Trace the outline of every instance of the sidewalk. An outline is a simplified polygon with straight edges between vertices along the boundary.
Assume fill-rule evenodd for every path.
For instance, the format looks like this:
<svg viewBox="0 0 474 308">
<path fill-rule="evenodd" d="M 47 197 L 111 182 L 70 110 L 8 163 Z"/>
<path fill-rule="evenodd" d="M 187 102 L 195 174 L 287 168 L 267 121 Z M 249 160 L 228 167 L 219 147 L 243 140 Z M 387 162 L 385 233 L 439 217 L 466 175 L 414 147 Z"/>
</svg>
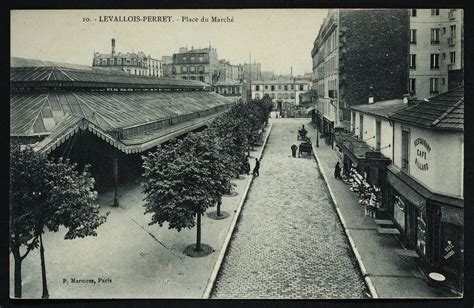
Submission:
<svg viewBox="0 0 474 308">
<path fill-rule="evenodd" d="M 110 298 L 202 298 L 212 285 L 215 272 L 218 267 L 248 191 L 253 179 L 252 175 L 245 175 L 232 181 L 237 185 L 234 190 L 237 194 L 224 196 L 221 209 L 230 215 L 226 219 L 216 220 L 209 218 L 206 214 L 202 218 L 202 242 L 211 246 L 215 250 L 210 255 L 199 258 L 188 257 L 183 252 L 188 245 L 196 243 L 196 228 L 180 230 L 168 229 L 168 224 L 158 225 L 147 225 L 151 220 L 151 214 L 144 215 L 142 187 L 138 182 L 130 183 L 119 187 L 120 204 L 118 208 L 110 207 L 114 196 L 112 191 L 100 195 L 98 202 L 101 206 L 101 213 L 110 211 L 107 221 L 97 229 L 97 235 L 80 239 L 64 240 L 65 228 L 60 228 L 59 232 L 46 232 L 43 237 L 44 244 L 49 294 L 51 299 Z M 23 298 L 41 298 L 42 289 L 39 250 L 35 248 L 22 263 Z M 251 151 L 251 167 L 253 168 L 256 157 L 260 157 L 265 147 L 265 143 Z M 10 293 L 13 297 L 13 258 L 10 253 Z M 268 125 L 265 130 L 264 140 L 268 137 L 272 126 Z M 215 206 L 206 212 L 216 211 Z M 108 281 L 102 284 L 98 278 Z M 82 282 L 73 282 L 73 278 Z"/>
<path fill-rule="evenodd" d="M 374 298 L 411 298 L 444 297 L 443 293 L 427 285 L 422 275 L 411 258 L 401 257 L 393 250 L 402 247 L 396 235 L 378 234 L 376 224 L 371 217 L 364 215 L 364 207 L 359 204 L 357 194 L 349 190 L 349 186 L 345 184 L 340 180 L 336 180 L 333 175 L 334 166 L 338 159 L 335 150 L 325 144 L 324 139 L 319 139 L 319 148 L 316 147 L 316 130 L 308 123 L 308 134 L 313 142 L 313 149 L 321 172 L 325 180 L 339 216 L 369 287 Z"/>
</svg>

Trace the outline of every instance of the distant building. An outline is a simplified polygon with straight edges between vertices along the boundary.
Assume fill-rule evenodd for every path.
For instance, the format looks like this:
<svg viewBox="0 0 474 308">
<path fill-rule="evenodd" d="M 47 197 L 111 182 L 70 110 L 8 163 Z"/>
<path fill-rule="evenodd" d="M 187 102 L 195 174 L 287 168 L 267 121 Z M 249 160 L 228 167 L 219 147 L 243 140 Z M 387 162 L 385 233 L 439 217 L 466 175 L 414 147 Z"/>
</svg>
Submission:
<svg viewBox="0 0 474 308">
<path fill-rule="evenodd" d="M 449 80 L 451 71 L 458 71 L 464 69 L 464 34 L 463 9 L 410 9 L 410 32 L 409 89 L 418 99 L 428 98 L 448 91 L 450 82 Z M 460 74 L 454 73 L 453 78 L 458 79 Z M 453 82 L 459 85 L 458 81 Z"/>
<path fill-rule="evenodd" d="M 303 93 L 311 90 L 311 81 L 298 80 L 292 79 L 294 80 L 280 80 L 258 81 L 259 80 L 252 81 L 252 92 L 251 90 L 252 99 L 261 99 L 263 96 L 268 94 L 271 98 L 274 104 L 274 109 L 284 113 L 291 114 L 293 109 L 301 103 Z"/>
<path fill-rule="evenodd" d="M 378 101 L 394 99 L 399 98 L 408 91 L 408 49 L 409 21 L 408 10 L 404 9 L 330 9 L 315 40 L 311 54 L 313 61 L 313 88 L 317 93 L 317 99 L 320 128 L 332 142 L 335 128 L 350 127 L 350 107 L 361 104 L 367 104 L 369 96 Z"/>
<path fill-rule="evenodd" d="M 93 64 L 94 67 L 99 67 L 117 71 L 122 71 L 132 75 L 162 77 L 162 65 L 161 61 L 146 55 L 142 52 L 134 53 L 122 53 L 120 52 L 116 53 L 115 46 L 115 39 L 111 40 L 112 47 L 111 54 L 104 54 L 97 52 L 94 53 Z"/>
<path fill-rule="evenodd" d="M 172 56 L 162 56 L 162 65 L 163 77 L 167 77 L 169 78 L 173 77 L 172 74 Z"/>
<path fill-rule="evenodd" d="M 230 64 L 230 62 L 226 60 L 219 60 L 217 81 L 215 82 L 226 81 L 237 81 L 239 80 L 238 75 L 238 66 Z"/>
<path fill-rule="evenodd" d="M 262 80 L 270 80 L 274 79 L 275 74 L 271 71 L 261 71 L 261 76 Z"/>
<path fill-rule="evenodd" d="M 259 63 L 254 63 L 250 64 L 244 63 L 245 64 L 240 64 L 238 67 L 238 79 L 241 80 L 262 80 L 261 68 L 261 64 Z"/>
<path fill-rule="evenodd" d="M 221 95 L 226 96 L 242 96 L 243 92 L 243 84 L 237 81 L 229 80 L 227 81 L 218 81 L 215 83 L 211 85 L 211 91 L 213 91 Z"/>
<path fill-rule="evenodd" d="M 192 80 L 196 80 L 210 84 L 217 82 L 219 74 L 219 63 L 217 51 L 216 49 L 210 46 L 207 48 L 197 49 L 191 48 L 189 51 L 187 47 L 180 48 L 178 53 L 173 54 L 172 59 L 172 77 L 177 79 Z"/>
</svg>

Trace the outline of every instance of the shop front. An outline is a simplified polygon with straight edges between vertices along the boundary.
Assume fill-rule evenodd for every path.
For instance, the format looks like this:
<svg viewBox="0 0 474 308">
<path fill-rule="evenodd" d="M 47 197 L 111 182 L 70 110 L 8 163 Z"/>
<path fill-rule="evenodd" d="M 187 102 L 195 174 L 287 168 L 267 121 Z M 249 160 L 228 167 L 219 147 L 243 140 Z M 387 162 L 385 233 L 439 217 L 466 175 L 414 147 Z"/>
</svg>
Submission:
<svg viewBox="0 0 474 308">
<path fill-rule="evenodd" d="M 463 226 L 463 200 L 433 193 L 391 165 L 387 169 L 387 178 L 389 197 L 389 215 L 401 233 L 400 238 L 407 249 L 414 250 L 419 256 L 418 263 L 428 278 L 431 273 L 438 273 L 446 278 L 444 286 L 452 290 L 462 290 L 463 282 L 463 249 L 464 245 Z"/>
<path fill-rule="evenodd" d="M 351 190 L 359 194 L 360 199 L 360 203 L 365 205 L 368 209 L 367 214 L 375 218 L 387 218 L 387 211 L 388 197 L 386 190 L 385 170 L 387 165 L 391 164 L 391 160 L 383 156 L 380 152 L 376 152 L 364 142 L 356 138 L 352 134 L 342 131 L 336 131 L 335 136 L 336 150 L 343 167 L 343 181 L 352 186 Z"/>
<path fill-rule="evenodd" d="M 323 116 L 322 130 L 322 134 L 326 144 L 328 145 L 332 145 L 334 141 L 334 121 L 331 120 L 325 116 Z"/>
</svg>

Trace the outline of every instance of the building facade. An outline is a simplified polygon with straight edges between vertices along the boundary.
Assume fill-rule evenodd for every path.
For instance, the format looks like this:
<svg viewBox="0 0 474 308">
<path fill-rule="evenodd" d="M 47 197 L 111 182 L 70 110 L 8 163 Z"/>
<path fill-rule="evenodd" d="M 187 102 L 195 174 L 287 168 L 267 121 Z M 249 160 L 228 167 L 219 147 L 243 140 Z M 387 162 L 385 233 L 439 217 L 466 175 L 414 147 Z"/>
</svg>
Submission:
<svg viewBox="0 0 474 308">
<path fill-rule="evenodd" d="M 229 61 L 225 60 L 219 60 L 217 82 L 230 81 L 239 81 L 238 66 L 236 65 L 232 65 Z"/>
<path fill-rule="evenodd" d="M 210 46 L 207 48 L 197 49 L 191 48 L 189 51 L 187 47 L 180 48 L 179 52 L 172 55 L 172 77 L 177 79 L 192 80 L 196 80 L 210 84 L 212 84 L 218 81 L 219 71 L 219 63 L 217 51 L 216 49 Z"/>
<path fill-rule="evenodd" d="M 213 91 L 221 95 L 226 96 L 242 96 L 243 92 L 243 84 L 237 81 L 230 80 L 228 81 L 219 81 L 211 85 L 211 91 Z"/>
<path fill-rule="evenodd" d="M 445 285 L 462 292 L 463 284 L 464 217 L 464 88 L 460 87 L 451 91 L 431 98 L 428 102 L 422 101 L 416 105 L 393 113 L 389 117 L 393 124 L 393 165 L 388 167 L 387 178 L 390 189 L 389 213 L 399 229 L 406 247 L 415 251 L 419 256 L 419 263 L 427 275 L 431 272 L 437 272 L 446 277 Z"/>
<path fill-rule="evenodd" d="M 314 42 L 311 54 L 313 62 L 313 88 L 317 94 L 317 108 L 319 112 L 321 125 L 320 129 L 325 131 L 328 138 L 333 138 L 334 128 L 350 127 L 350 107 L 361 104 L 366 104 L 367 98 L 371 95 L 378 101 L 400 98 L 408 89 L 408 53 L 409 18 L 407 9 L 330 9 Z"/>
<path fill-rule="evenodd" d="M 265 95 L 269 95 L 274 103 L 274 109 L 279 111 L 283 114 L 292 114 L 294 108 L 300 105 L 303 94 L 311 90 L 311 81 L 307 80 L 280 80 L 258 81 L 259 80 L 252 81 L 251 90 L 251 99 L 261 99 Z"/>
<path fill-rule="evenodd" d="M 463 70 L 464 66 L 464 44 L 463 9 L 410 9 L 410 28 L 409 91 L 415 95 L 420 99 L 428 98 L 448 91 L 449 77 L 449 72 Z"/>
<path fill-rule="evenodd" d="M 116 52 L 115 47 L 115 39 L 111 39 L 112 47 L 111 54 L 104 54 L 97 52 L 94 53 L 93 63 L 92 66 L 117 71 L 122 71 L 132 75 L 159 77 L 163 77 L 162 64 L 160 60 L 155 59 L 148 55 L 146 55 L 142 52 L 134 53 L 126 53 Z"/>
<path fill-rule="evenodd" d="M 241 80 L 262 80 L 262 76 L 261 65 L 260 63 L 253 62 L 255 63 L 249 64 L 246 63 L 238 65 L 238 79 Z"/>
</svg>

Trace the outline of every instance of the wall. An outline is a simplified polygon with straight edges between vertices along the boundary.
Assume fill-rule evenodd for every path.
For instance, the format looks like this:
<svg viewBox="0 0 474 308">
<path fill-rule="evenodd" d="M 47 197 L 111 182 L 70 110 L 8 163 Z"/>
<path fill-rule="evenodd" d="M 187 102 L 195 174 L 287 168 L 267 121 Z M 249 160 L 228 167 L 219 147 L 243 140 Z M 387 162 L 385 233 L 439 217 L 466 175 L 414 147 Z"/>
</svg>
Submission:
<svg viewBox="0 0 474 308">
<path fill-rule="evenodd" d="M 448 83 L 447 66 L 449 63 L 449 56 L 447 40 L 450 34 L 449 32 L 448 17 L 449 9 L 441 9 L 438 16 L 431 16 L 431 9 L 416 9 L 416 17 L 410 16 L 410 28 L 416 30 L 416 44 L 410 44 L 410 54 L 416 54 L 416 69 L 410 69 L 410 78 L 415 78 L 415 87 L 416 93 L 415 94 L 418 99 L 428 98 L 438 93 L 430 93 L 430 78 L 439 78 L 439 93 L 446 92 Z M 439 54 L 439 69 L 430 69 L 430 60 L 431 54 Z M 439 44 L 431 44 L 431 29 L 440 28 Z"/>
<path fill-rule="evenodd" d="M 369 88 L 373 84 L 375 101 L 380 101 L 399 98 L 407 92 L 408 82 L 408 56 L 409 24 L 408 9 L 365 9 L 363 10 L 340 10 L 340 50 L 341 56 L 339 60 L 340 84 L 339 98 L 344 120 L 350 120 L 350 106 L 361 104 L 365 104 L 370 93 Z"/>
<path fill-rule="evenodd" d="M 410 132 L 409 151 L 409 175 L 432 191 L 437 193 L 460 197 L 462 196 L 462 184 L 463 152 L 462 148 L 463 140 L 463 133 L 459 132 L 441 131 L 431 130 L 404 124 L 403 127 L 409 128 Z M 396 121 L 394 134 L 395 138 L 394 157 L 394 166 L 401 169 L 401 132 L 402 124 Z M 426 150 L 423 145 L 416 146 L 414 143 L 417 138 L 423 138 L 430 147 L 430 151 Z M 417 158 L 421 164 L 427 163 L 428 170 L 422 170 L 414 163 Z M 426 159 L 421 158 L 417 151 L 426 152 Z"/>
<path fill-rule="evenodd" d="M 392 160 L 393 160 L 392 153 L 392 143 L 393 129 L 390 123 L 387 119 L 381 117 L 377 117 L 367 114 L 363 113 L 363 129 L 368 133 L 364 133 L 363 140 L 371 147 L 375 150 L 376 142 L 376 120 L 380 120 L 381 124 L 381 128 L 380 145 L 382 155 Z M 354 123 L 354 119 L 351 119 L 351 125 L 354 125 L 355 131 L 354 135 L 359 136 L 360 129 L 360 125 L 359 121 L 361 112 L 357 111 L 353 111 L 356 117 Z M 390 145 L 390 147 L 387 146 Z"/>
</svg>

